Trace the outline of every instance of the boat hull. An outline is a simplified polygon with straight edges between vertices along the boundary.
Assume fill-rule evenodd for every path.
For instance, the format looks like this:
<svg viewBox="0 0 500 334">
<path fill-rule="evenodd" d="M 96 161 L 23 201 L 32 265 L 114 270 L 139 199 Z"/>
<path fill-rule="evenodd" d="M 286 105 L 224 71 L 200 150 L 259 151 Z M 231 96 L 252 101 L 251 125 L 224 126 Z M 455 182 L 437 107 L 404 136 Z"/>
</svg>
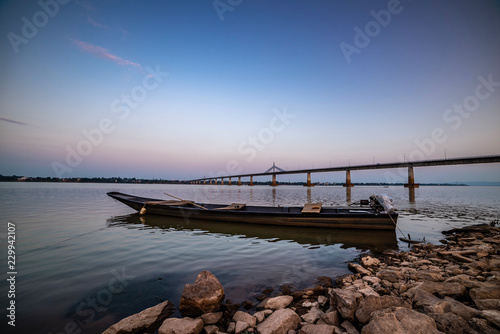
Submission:
<svg viewBox="0 0 500 334">
<path fill-rule="evenodd" d="M 189 219 L 195 219 L 236 223 L 293 226 L 316 227 L 346 229 L 394 230 L 398 217 L 397 213 L 387 214 L 377 212 L 371 209 L 327 208 L 322 209 L 321 213 L 302 213 L 302 207 L 266 207 L 248 206 L 238 210 L 220 210 L 225 205 L 201 204 L 205 209 L 195 206 L 185 206 L 163 205 L 159 199 L 148 198 L 133 196 L 116 192 L 109 192 L 109 196 L 127 205 L 138 212 L 144 208 L 147 214 L 154 214 Z"/>
</svg>

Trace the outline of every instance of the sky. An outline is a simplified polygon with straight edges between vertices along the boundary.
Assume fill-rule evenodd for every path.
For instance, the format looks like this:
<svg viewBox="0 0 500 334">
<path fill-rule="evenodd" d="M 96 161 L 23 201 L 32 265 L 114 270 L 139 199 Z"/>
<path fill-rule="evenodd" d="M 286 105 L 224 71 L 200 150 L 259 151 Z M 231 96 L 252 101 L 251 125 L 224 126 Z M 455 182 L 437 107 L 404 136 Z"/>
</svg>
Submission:
<svg viewBox="0 0 500 334">
<path fill-rule="evenodd" d="M 179 179 L 266 171 L 273 163 L 286 170 L 309 168 L 500 154 L 500 2 L 487 0 L 410 1 L 240 0 L 191 1 L 185 0 L 148 1 L 14 0 L 0 2 L 0 71 L 0 175 L 68 177 L 123 177 Z M 500 181 L 500 164 L 422 168 L 415 169 L 416 182 Z M 406 170 L 352 172 L 352 182 L 382 182 L 406 177 Z M 313 181 L 341 181 L 345 176 L 341 173 L 313 174 Z M 282 177 L 284 181 L 306 180 L 304 175 Z"/>
</svg>

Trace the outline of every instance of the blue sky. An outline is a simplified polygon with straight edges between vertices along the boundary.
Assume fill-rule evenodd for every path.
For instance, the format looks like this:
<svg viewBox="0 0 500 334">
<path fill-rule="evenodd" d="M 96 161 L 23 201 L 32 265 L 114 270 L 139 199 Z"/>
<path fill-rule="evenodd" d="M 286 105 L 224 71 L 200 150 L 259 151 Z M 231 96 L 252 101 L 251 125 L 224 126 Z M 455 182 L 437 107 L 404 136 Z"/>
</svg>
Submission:
<svg viewBox="0 0 500 334">
<path fill-rule="evenodd" d="M 264 171 L 274 163 L 285 169 L 290 169 L 440 158 L 499 154 L 500 130 L 500 3 L 496 1 L 248 1 L 92 1 L 44 0 L 37 1 L 5 1 L 0 4 L 1 59 L 0 114 L 0 173 L 6 175 L 77 177 L 82 176 L 109 176 L 190 179 L 222 173 Z M 500 164 L 415 170 L 420 182 L 500 181 Z M 385 181 L 388 175 L 382 171 L 353 173 L 353 182 Z M 342 180 L 343 174 L 317 174 L 314 181 Z"/>
</svg>

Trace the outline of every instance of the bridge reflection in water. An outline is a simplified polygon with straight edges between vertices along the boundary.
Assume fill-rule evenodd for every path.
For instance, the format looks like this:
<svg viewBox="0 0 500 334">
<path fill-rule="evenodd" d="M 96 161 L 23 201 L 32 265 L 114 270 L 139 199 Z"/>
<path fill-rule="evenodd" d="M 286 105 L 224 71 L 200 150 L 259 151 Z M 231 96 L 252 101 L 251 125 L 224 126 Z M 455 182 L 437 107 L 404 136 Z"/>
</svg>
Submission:
<svg viewBox="0 0 500 334">
<path fill-rule="evenodd" d="M 318 247 L 324 245 L 340 245 L 340 249 L 355 248 L 361 251 L 370 251 L 377 254 L 389 249 L 398 250 L 398 244 L 395 231 L 361 230 L 335 229 L 308 227 L 298 227 L 232 223 L 202 220 L 176 218 L 157 215 L 142 215 L 134 214 L 113 217 L 107 220 L 108 227 L 143 228 L 159 228 L 166 231 L 171 230 L 177 230 L 192 231 L 198 234 L 207 234 L 231 237 L 235 236 L 263 240 L 269 242 L 287 241 L 310 247 Z"/>
</svg>

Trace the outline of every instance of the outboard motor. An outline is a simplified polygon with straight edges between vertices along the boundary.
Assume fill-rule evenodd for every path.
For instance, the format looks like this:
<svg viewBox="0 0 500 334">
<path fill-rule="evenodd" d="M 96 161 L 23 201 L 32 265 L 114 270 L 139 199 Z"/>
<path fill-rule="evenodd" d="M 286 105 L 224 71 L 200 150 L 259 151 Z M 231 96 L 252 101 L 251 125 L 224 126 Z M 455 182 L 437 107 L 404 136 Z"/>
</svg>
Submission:
<svg viewBox="0 0 500 334">
<path fill-rule="evenodd" d="M 376 211 L 382 213 L 386 214 L 387 213 L 392 213 L 396 210 L 393 204 L 393 200 L 388 196 L 384 194 L 380 194 L 382 195 L 374 195 L 370 196 L 370 207 Z"/>
</svg>

